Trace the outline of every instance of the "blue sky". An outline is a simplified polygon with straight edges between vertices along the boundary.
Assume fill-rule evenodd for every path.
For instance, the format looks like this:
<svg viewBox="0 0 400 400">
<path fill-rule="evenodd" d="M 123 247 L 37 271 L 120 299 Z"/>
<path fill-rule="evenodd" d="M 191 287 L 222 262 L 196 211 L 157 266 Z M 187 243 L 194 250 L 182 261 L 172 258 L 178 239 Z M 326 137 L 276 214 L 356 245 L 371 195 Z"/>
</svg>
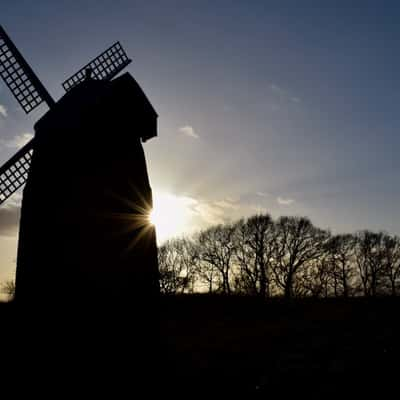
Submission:
<svg viewBox="0 0 400 400">
<path fill-rule="evenodd" d="M 116 40 L 120 40 L 133 60 L 128 69 L 138 81 L 159 113 L 159 137 L 144 144 L 153 190 L 168 193 L 183 199 L 192 212 L 192 227 L 198 227 L 262 210 L 274 214 L 308 215 L 316 225 L 337 232 L 368 228 L 400 234 L 400 221 L 398 217 L 400 160 L 397 154 L 399 148 L 400 60 L 398 46 L 400 39 L 400 3 L 393 1 L 134 1 L 15 1 L 2 0 L 0 21 L 54 97 L 59 98 L 63 93 L 61 82 Z M 21 141 L 31 133 L 34 121 L 46 111 L 44 106 L 27 118 L 4 85 L 0 83 L 0 118 L 0 162 L 6 161 Z M 15 257 L 17 201 L 0 214 L 0 276 L 12 273 Z"/>
</svg>

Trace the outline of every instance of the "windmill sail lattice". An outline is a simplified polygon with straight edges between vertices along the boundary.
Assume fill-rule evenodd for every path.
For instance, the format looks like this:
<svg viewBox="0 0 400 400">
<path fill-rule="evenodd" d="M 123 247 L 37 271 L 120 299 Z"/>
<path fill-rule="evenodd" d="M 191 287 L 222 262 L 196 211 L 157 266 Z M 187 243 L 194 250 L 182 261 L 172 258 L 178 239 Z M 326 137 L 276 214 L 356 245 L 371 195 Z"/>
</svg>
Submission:
<svg viewBox="0 0 400 400">
<path fill-rule="evenodd" d="M 0 168 L 0 204 L 1 204 L 23 185 L 24 185 L 27 179 L 33 151 L 34 140 L 32 140 L 22 148 L 7 162 Z"/>
<path fill-rule="evenodd" d="M 54 105 L 54 101 L 38 78 L 27 63 L 1 26 L 0 27 L 0 75 L 19 103 L 26 113 L 28 113 L 45 101 L 50 108 Z"/>
<path fill-rule="evenodd" d="M 18 102 L 27 114 L 44 102 L 51 108 L 55 103 L 50 95 L 9 37 L 3 28 L 0 25 L 0 75 Z M 27 180 L 33 149 L 34 142 L 32 140 L 21 149 L 9 160 L 0 168 L 0 205 L 23 185 Z"/>
<path fill-rule="evenodd" d="M 0 75 L 18 102 L 27 114 L 44 102 L 51 108 L 56 104 L 48 92 L 14 44 L 8 36 L 4 29 L 0 25 Z M 114 77 L 131 62 L 120 43 L 116 42 L 97 57 L 87 64 L 62 84 L 66 92 L 86 78 L 86 69 L 90 68 L 93 79 L 110 80 Z M 34 146 L 34 139 L 20 150 L 0 168 L 0 205 L 24 184 L 27 179 Z"/>
<path fill-rule="evenodd" d="M 97 57 L 80 69 L 79 71 L 63 82 L 62 86 L 67 91 L 84 80 L 86 77 L 86 70 L 90 69 L 94 79 L 110 80 L 115 76 L 131 62 L 124 50 L 119 42 L 117 42 L 111 46 Z"/>
</svg>

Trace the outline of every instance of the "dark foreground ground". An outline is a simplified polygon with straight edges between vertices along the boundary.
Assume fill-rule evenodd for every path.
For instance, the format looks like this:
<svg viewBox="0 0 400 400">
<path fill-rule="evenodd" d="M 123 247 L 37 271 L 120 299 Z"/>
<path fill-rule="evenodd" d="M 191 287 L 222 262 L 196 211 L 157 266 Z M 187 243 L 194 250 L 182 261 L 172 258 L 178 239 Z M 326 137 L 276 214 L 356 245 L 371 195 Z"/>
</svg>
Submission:
<svg viewBox="0 0 400 400">
<path fill-rule="evenodd" d="M 3 334 L 7 332 L 2 359 L 22 382 L 27 380 L 27 374 L 35 381 L 41 376 L 42 381 L 50 380 L 57 384 L 57 368 L 60 375 L 72 374 L 68 379 L 63 379 L 57 390 L 67 391 L 70 385 L 76 387 L 74 371 L 80 369 L 95 394 L 107 376 L 124 374 L 124 392 L 130 390 L 126 398 L 148 398 L 156 393 L 168 398 L 196 398 L 200 397 L 283 398 L 398 398 L 400 394 L 399 356 L 400 346 L 399 299 L 306 300 L 289 302 L 279 300 L 265 301 L 242 297 L 226 297 L 201 295 L 161 298 L 160 310 L 161 320 L 160 336 L 154 337 L 148 333 L 154 329 L 151 321 L 134 317 L 127 311 L 123 317 L 130 320 L 129 329 L 110 318 L 104 320 L 88 333 L 83 327 L 90 325 L 90 312 L 71 329 L 70 323 L 58 330 L 46 323 L 46 330 L 40 329 L 40 320 L 20 312 L 13 304 L 0 304 L 0 314 Z M 115 392 L 112 398 L 124 398 L 118 391 L 119 380 L 113 379 Z M 48 367 L 35 373 L 35 367 L 44 361 Z M 150 359 L 150 364 L 141 368 L 144 358 Z M 31 371 L 23 373 L 18 361 Z M 17 364 L 8 360 L 16 356 Z M 150 345 L 154 341 L 159 341 L 160 345 Z M 145 335 L 136 334 L 141 330 Z"/>
</svg>

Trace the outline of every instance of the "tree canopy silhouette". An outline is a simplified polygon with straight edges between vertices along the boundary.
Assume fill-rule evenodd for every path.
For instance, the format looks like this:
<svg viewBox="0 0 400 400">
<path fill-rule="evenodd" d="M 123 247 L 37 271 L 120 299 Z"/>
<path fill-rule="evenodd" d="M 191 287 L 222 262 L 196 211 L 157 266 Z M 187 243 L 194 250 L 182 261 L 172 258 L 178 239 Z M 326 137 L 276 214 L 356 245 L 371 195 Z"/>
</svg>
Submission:
<svg viewBox="0 0 400 400">
<path fill-rule="evenodd" d="M 178 238 L 165 242 L 159 249 L 160 284 L 163 293 L 210 292 L 229 294 L 238 293 L 263 297 L 282 296 L 286 298 L 301 297 L 335 297 L 397 295 L 400 284 L 400 240 L 398 236 L 382 232 L 363 231 L 344 234 L 333 234 L 329 231 L 315 227 L 307 217 L 283 216 L 275 220 L 268 214 L 259 214 L 233 222 L 212 226 L 189 237 Z"/>
</svg>

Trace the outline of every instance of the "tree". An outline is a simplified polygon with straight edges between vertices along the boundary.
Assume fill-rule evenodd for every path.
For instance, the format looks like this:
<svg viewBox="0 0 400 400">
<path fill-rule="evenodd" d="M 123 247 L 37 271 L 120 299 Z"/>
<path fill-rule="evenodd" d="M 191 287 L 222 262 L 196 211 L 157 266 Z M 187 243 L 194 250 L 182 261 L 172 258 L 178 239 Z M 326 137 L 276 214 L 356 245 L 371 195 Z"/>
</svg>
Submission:
<svg viewBox="0 0 400 400">
<path fill-rule="evenodd" d="M 209 284 L 212 285 L 216 274 L 219 279 L 220 286 L 218 289 L 226 294 L 231 294 L 231 277 L 230 277 L 234 253 L 234 238 L 235 226 L 231 224 L 222 225 L 220 224 L 200 232 L 198 236 L 199 252 L 200 260 L 205 271 L 207 271 L 206 275 L 209 279 Z"/>
<path fill-rule="evenodd" d="M 187 262 L 183 253 L 181 239 L 173 239 L 168 241 L 158 248 L 158 254 L 160 290 L 163 294 L 174 294 L 179 292 L 183 292 L 189 283 Z"/>
<path fill-rule="evenodd" d="M 197 244 L 192 240 L 188 238 L 181 238 L 174 241 L 175 249 L 179 256 L 180 274 L 183 279 L 185 284 L 183 288 L 193 293 L 195 291 L 196 281 L 196 273 L 198 269 L 199 259 L 199 248 Z"/>
<path fill-rule="evenodd" d="M 13 280 L 6 280 L 1 286 L 1 292 L 6 296 L 9 301 L 13 299 L 15 295 L 15 281 Z"/>
<path fill-rule="evenodd" d="M 354 250 L 356 239 L 352 234 L 339 234 L 331 237 L 326 246 L 328 262 L 330 266 L 329 270 L 330 278 L 330 284 L 332 285 L 335 296 L 342 296 L 346 298 L 350 295 L 352 286 L 356 275 L 354 260 Z"/>
<path fill-rule="evenodd" d="M 384 278 L 384 234 L 381 232 L 377 233 L 366 230 L 358 233 L 355 248 L 356 255 L 355 259 L 357 264 L 361 281 L 363 293 L 366 296 L 370 296 L 374 297 L 378 294 L 378 290 L 382 289 Z"/>
<path fill-rule="evenodd" d="M 276 243 L 277 245 L 274 254 L 274 259 L 273 270 L 276 283 L 283 290 L 285 298 L 291 298 L 294 294 L 294 285 L 296 277 L 307 264 L 315 261 L 324 254 L 326 241 L 329 237 L 329 232 L 314 227 L 308 218 L 302 217 L 281 217 L 276 224 L 278 232 Z"/>
<path fill-rule="evenodd" d="M 368 297 L 390 292 L 394 297 L 398 293 L 400 281 L 400 238 L 380 232 L 362 231 L 355 234 L 332 235 L 327 231 L 315 227 L 308 218 L 285 216 L 274 221 L 269 214 L 258 214 L 245 219 L 223 225 L 215 225 L 188 238 L 173 239 L 160 246 L 159 251 L 160 288 L 163 293 L 178 293 L 200 291 L 206 287 L 210 293 L 214 291 L 230 294 L 234 291 L 251 295 L 266 297 L 283 294 L 286 298 L 311 296 L 316 297 L 341 296 L 345 298 L 360 293 Z"/>
<path fill-rule="evenodd" d="M 382 248 L 383 256 L 383 267 L 384 273 L 388 280 L 390 287 L 390 291 L 392 296 L 396 296 L 397 292 L 397 288 L 400 276 L 400 239 L 396 236 L 384 235 L 383 238 Z"/>
<path fill-rule="evenodd" d="M 298 273 L 294 282 L 294 294 L 298 297 L 304 297 L 308 296 L 317 297 L 328 297 L 330 294 L 330 280 L 331 266 L 325 254 L 313 260 L 310 260 L 304 264 L 304 266 Z"/>
<path fill-rule="evenodd" d="M 275 249 L 276 235 L 275 225 L 269 213 L 262 215 L 256 215 L 249 218 L 246 221 L 242 219 L 236 224 L 235 241 L 235 254 L 239 269 L 239 278 L 237 282 L 245 292 L 265 297 L 270 295 L 271 273 L 271 267 L 272 257 Z"/>
<path fill-rule="evenodd" d="M 218 270 L 216 269 L 215 265 L 211 263 L 211 264 L 205 261 L 200 258 L 196 266 L 196 277 L 198 279 L 200 286 L 206 285 L 208 293 L 212 293 L 217 285 L 218 288 L 220 282 Z"/>
</svg>

